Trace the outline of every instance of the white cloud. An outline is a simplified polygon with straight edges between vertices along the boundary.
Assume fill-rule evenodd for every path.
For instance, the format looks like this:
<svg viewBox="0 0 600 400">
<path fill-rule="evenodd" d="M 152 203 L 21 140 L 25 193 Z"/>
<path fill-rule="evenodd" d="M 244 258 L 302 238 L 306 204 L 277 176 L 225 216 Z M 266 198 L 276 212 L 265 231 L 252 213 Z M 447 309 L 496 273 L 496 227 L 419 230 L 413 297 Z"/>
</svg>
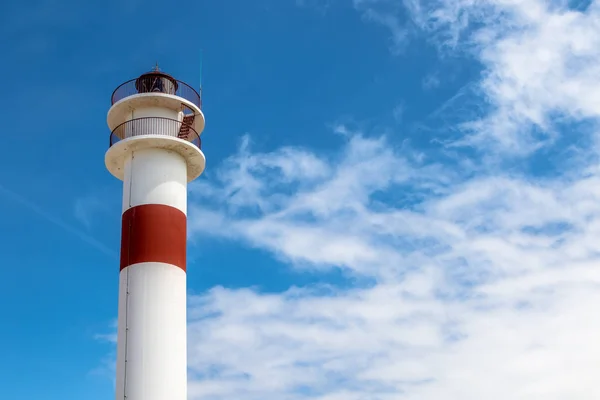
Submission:
<svg viewBox="0 0 600 400">
<path fill-rule="evenodd" d="M 343 267 L 352 276 L 373 278 L 375 283 L 345 291 L 336 287 L 292 288 L 283 294 L 263 294 L 255 291 L 215 288 L 207 294 L 190 299 L 190 397 L 196 399 L 241 397 L 255 399 L 316 397 L 322 399 L 393 399 L 401 394 L 408 399 L 459 398 L 463 399 L 596 398 L 600 392 L 594 383 L 600 349 L 594 338 L 600 333 L 600 324 L 591 305 L 600 300 L 600 270 L 596 267 L 600 237 L 600 178 L 594 176 L 538 182 L 498 174 L 457 182 L 435 167 L 419 165 L 393 150 L 386 140 L 352 136 L 341 159 L 332 160 L 324 170 L 331 170 L 310 185 L 282 197 L 263 214 L 249 216 L 231 215 L 219 206 L 210 210 L 224 222 L 219 233 L 274 252 L 288 260 L 321 267 Z M 422 201 L 382 205 L 373 199 L 374 194 L 407 184 L 433 188 L 437 195 L 427 195 Z M 276 154 L 253 153 L 254 160 L 265 158 L 278 165 Z M 213 192 L 228 192 L 226 187 L 214 186 Z"/>
<path fill-rule="evenodd" d="M 510 15 L 511 29 L 505 24 L 487 26 L 494 16 L 482 19 L 487 27 L 474 32 L 472 36 L 477 56 L 486 67 L 486 72 L 480 86 L 494 109 L 488 116 L 472 124 L 477 140 L 491 139 L 510 150 L 527 150 L 537 147 L 539 141 L 536 136 L 541 134 L 544 139 L 552 141 L 559 134 L 553 120 L 559 117 L 568 121 L 589 118 L 596 118 L 600 115 L 599 100 L 600 87 L 598 81 L 600 54 L 600 14 L 596 3 L 585 13 L 551 6 L 541 1 L 522 2 L 505 2 L 495 15 L 502 13 Z"/>
<path fill-rule="evenodd" d="M 598 77 L 600 73 L 600 6 L 594 1 L 587 9 L 569 8 L 567 2 L 536 0 L 404 0 L 405 9 L 395 7 L 402 2 L 395 0 L 359 0 L 354 2 L 356 8 L 383 15 L 377 22 L 392 20 L 400 26 L 404 12 L 409 11 L 413 25 L 443 52 L 459 53 L 471 57 L 482 65 L 483 78 L 476 85 L 480 101 L 471 111 L 460 127 L 465 134 L 456 144 L 473 146 L 511 154 L 525 155 L 543 146 L 553 144 L 561 134 L 555 123 L 599 118 L 600 84 Z M 398 30 L 390 26 L 392 36 Z"/>
<path fill-rule="evenodd" d="M 226 161 L 225 172 L 219 172 L 221 186 L 213 186 L 206 183 L 192 184 L 192 195 L 207 194 L 225 207 L 230 216 L 220 214 L 219 210 L 190 207 L 189 231 L 191 236 L 200 232 L 242 239 L 253 245 L 266 248 L 293 261 L 319 266 L 337 266 L 353 270 L 371 268 L 389 263 L 382 256 L 396 257 L 394 237 L 405 228 L 387 226 L 390 220 L 403 224 L 415 222 L 420 217 L 392 210 L 384 211 L 389 206 L 372 201 L 371 195 L 376 192 L 384 192 L 394 188 L 410 187 L 412 195 L 418 195 L 419 190 L 426 192 L 442 190 L 453 178 L 448 174 L 442 174 L 439 166 L 422 164 L 417 157 L 400 157 L 391 145 L 383 138 L 374 140 L 355 135 L 350 137 L 343 155 L 328 162 L 302 150 L 282 149 L 273 154 L 250 153 L 244 143 L 239 154 Z M 243 218 L 250 212 L 256 211 L 257 206 L 262 211 L 253 218 Z M 370 214 L 370 206 L 382 209 L 381 214 Z M 308 161 L 314 162 L 315 168 L 301 167 Z M 266 191 L 267 186 L 271 190 L 278 187 L 277 195 Z M 371 240 L 382 244 L 374 249 Z M 264 175 L 264 165 L 269 165 L 269 172 Z M 207 218 L 214 223 L 208 226 Z"/>
</svg>

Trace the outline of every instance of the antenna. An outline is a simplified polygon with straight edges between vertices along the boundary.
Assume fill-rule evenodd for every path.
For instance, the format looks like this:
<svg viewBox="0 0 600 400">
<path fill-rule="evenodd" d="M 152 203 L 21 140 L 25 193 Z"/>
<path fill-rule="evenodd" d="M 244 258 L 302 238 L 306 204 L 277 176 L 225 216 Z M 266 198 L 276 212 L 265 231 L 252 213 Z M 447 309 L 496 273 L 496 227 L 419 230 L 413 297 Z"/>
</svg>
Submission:
<svg viewBox="0 0 600 400">
<path fill-rule="evenodd" d="M 200 92 L 202 89 L 202 71 L 203 51 L 204 50 L 200 49 Z"/>
</svg>

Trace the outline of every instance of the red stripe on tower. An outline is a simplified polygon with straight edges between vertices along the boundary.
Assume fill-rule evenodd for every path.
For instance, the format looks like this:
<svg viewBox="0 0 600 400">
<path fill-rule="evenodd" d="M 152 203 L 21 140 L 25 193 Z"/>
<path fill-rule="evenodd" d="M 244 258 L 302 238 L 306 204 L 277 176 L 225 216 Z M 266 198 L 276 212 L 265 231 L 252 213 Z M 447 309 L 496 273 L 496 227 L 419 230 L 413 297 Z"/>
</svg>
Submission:
<svg viewBox="0 0 600 400">
<path fill-rule="evenodd" d="M 122 216 L 122 232 L 120 270 L 130 265 L 146 262 L 160 262 L 174 265 L 186 271 L 186 215 L 178 209 L 170 206 L 157 204 L 147 204 L 133 207 L 125 211 Z"/>
</svg>

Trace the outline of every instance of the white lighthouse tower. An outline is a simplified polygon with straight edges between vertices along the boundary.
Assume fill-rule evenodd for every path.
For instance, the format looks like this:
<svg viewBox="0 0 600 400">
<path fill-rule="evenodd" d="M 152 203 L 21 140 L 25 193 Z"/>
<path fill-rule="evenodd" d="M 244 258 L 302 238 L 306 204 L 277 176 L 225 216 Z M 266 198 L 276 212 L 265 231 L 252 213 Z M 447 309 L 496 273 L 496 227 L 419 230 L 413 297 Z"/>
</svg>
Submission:
<svg viewBox="0 0 600 400">
<path fill-rule="evenodd" d="M 122 228 L 119 283 L 116 400 L 187 400 L 186 269 L 187 183 L 200 176 L 205 167 L 205 157 L 201 149 L 200 135 L 206 123 L 201 108 L 201 95 L 191 87 L 156 69 L 123 84 L 114 91 L 107 121 L 111 130 L 110 145 L 105 157 L 105 165 L 112 175 L 123 181 Z"/>
</svg>

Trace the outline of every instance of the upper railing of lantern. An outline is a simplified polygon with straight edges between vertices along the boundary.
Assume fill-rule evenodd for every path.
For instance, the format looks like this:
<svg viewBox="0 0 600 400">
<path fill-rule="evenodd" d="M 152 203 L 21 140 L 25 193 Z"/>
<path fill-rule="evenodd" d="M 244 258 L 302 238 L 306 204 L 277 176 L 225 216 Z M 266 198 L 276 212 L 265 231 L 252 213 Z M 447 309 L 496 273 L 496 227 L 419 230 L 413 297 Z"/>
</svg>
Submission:
<svg viewBox="0 0 600 400">
<path fill-rule="evenodd" d="M 197 92 L 194 88 L 183 82 L 175 79 L 158 79 L 151 77 L 149 73 L 148 76 L 144 76 L 127 81 L 116 88 L 113 93 L 111 99 L 111 105 L 127 97 L 138 94 L 145 93 L 162 93 L 169 94 L 181 97 L 196 105 L 201 109 L 202 105 L 201 93 Z"/>
</svg>

